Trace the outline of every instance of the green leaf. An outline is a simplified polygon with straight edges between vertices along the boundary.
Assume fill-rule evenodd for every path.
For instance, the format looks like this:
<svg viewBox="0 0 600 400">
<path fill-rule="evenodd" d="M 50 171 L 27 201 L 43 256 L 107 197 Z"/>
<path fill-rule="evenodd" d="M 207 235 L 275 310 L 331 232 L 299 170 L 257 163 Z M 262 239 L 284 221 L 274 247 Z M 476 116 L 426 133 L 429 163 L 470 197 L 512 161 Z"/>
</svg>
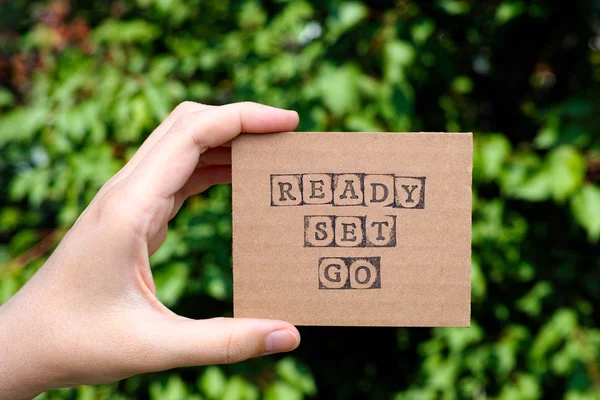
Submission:
<svg viewBox="0 0 600 400">
<path fill-rule="evenodd" d="M 219 367 L 215 366 L 208 366 L 205 370 L 201 377 L 199 378 L 198 382 L 198 386 L 206 396 L 210 399 L 220 399 L 224 392 L 227 384 L 227 379 L 225 375 Z"/>
<path fill-rule="evenodd" d="M 14 100 L 14 96 L 13 95 L 8 89 L 1 87 L 0 88 L 0 107 L 7 106 L 12 104 Z"/>
<path fill-rule="evenodd" d="M 468 13 L 470 9 L 470 5 L 466 1 L 456 0 L 438 0 L 438 5 L 450 15 L 459 15 L 463 14 Z"/>
<path fill-rule="evenodd" d="M 524 312 L 530 316 L 535 317 L 539 316 L 542 309 L 544 299 L 551 295 L 553 291 L 551 283 L 547 281 L 543 281 L 537 283 L 525 296 L 518 300 L 516 304 L 517 308 Z"/>
<path fill-rule="evenodd" d="M 362 20 L 368 13 L 368 9 L 365 5 L 357 1 L 352 2 L 344 2 L 340 7 L 338 12 L 339 16 L 339 20 L 344 27 L 348 28 L 353 26 Z"/>
<path fill-rule="evenodd" d="M 357 1 L 351 2 L 343 2 L 340 6 L 337 12 L 337 18 L 333 20 L 330 20 L 329 27 L 330 36 L 335 39 L 358 24 L 360 22 L 368 15 L 369 10 L 365 5 Z"/>
<path fill-rule="evenodd" d="M 520 152 L 512 155 L 510 162 L 506 167 L 502 169 L 499 178 L 501 188 L 504 193 L 509 196 L 534 202 L 546 200 L 551 196 L 551 177 L 548 168 L 544 168 L 544 163 L 537 154 L 529 152 Z"/>
<path fill-rule="evenodd" d="M 238 20 L 239 26 L 243 29 L 254 29 L 264 25 L 267 19 L 266 13 L 263 9 L 258 1 L 254 0 L 246 0 L 243 4 L 238 15 Z"/>
<path fill-rule="evenodd" d="M 341 115 L 346 113 L 359 107 L 359 97 L 358 82 L 361 74 L 359 68 L 352 64 L 347 64 L 341 67 L 336 68 L 331 65 L 325 65 L 318 75 L 316 85 L 325 105 L 336 115 Z"/>
<path fill-rule="evenodd" d="M 514 377 L 511 377 L 511 382 L 505 385 L 502 389 L 497 398 L 499 400 L 510 400 L 514 399 L 531 400 L 536 400 L 541 398 L 541 394 L 540 385 L 536 379 L 536 377 L 530 374 L 517 373 Z"/>
<path fill-rule="evenodd" d="M 259 396 L 257 389 L 251 384 L 246 381 L 242 378 L 238 376 L 233 376 L 230 380 L 220 400 L 257 400 Z"/>
<path fill-rule="evenodd" d="M 587 232 L 590 239 L 597 242 L 600 237 L 600 187 L 589 184 L 585 184 L 583 188 L 572 197 L 571 202 L 571 209 L 576 219 L 579 223 Z"/>
<path fill-rule="evenodd" d="M 472 296 L 474 301 L 480 301 L 484 299 L 487 291 L 487 286 L 486 282 L 485 277 L 478 262 L 472 261 L 471 272 L 472 270 L 471 279 L 471 290 Z"/>
<path fill-rule="evenodd" d="M 269 385 L 265 391 L 265 400 L 302 400 L 304 396 L 303 397 L 302 391 L 298 389 L 283 382 L 275 382 Z"/>
<path fill-rule="evenodd" d="M 152 265 L 159 264 L 164 264 L 168 262 L 171 258 L 178 256 L 182 256 L 188 253 L 189 250 L 186 244 L 182 239 L 180 231 L 176 230 L 169 230 L 165 239 L 163 243 L 153 256 L 151 258 Z"/>
<path fill-rule="evenodd" d="M 160 31 L 155 25 L 143 20 L 135 20 L 121 21 L 114 19 L 107 19 L 94 30 L 93 35 L 94 39 L 99 43 L 149 43 L 158 37 Z"/>
<path fill-rule="evenodd" d="M 511 145 L 504 135 L 500 134 L 493 134 L 489 135 L 480 135 L 475 138 L 473 161 L 474 167 L 473 173 L 476 178 L 487 182 L 496 179 L 499 175 L 511 152 Z"/>
<path fill-rule="evenodd" d="M 13 141 L 18 142 L 29 142 L 39 130 L 46 124 L 48 116 L 48 112 L 46 108 L 42 106 L 31 108 L 22 108 L 13 110 L 1 115 L 0 122 L 0 145 Z"/>
<path fill-rule="evenodd" d="M 187 236 L 196 240 L 204 240 L 213 238 L 216 234 L 216 228 L 213 223 L 199 223 L 195 224 L 188 229 Z"/>
<path fill-rule="evenodd" d="M 345 122 L 348 129 L 352 131 L 375 132 L 385 131 L 385 128 L 378 123 L 373 116 L 361 114 L 352 114 L 348 116 Z"/>
<path fill-rule="evenodd" d="M 547 156 L 545 169 L 548 168 L 548 178 L 550 181 L 550 191 L 556 201 L 563 201 L 582 186 L 586 171 L 586 160 L 573 146 L 562 146 L 555 149 Z"/>
<path fill-rule="evenodd" d="M 229 290 L 228 290 L 230 286 L 223 276 L 220 274 L 212 274 L 205 279 L 207 279 L 206 286 L 206 293 L 212 297 L 221 300 L 225 300 L 229 294 Z"/>
<path fill-rule="evenodd" d="M 570 337 L 578 325 L 578 319 L 575 311 L 568 309 L 559 309 L 546 324 L 542 327 L 530 349 L 530 356 L 533 363 L 539 363 L 544 361 L 547 354 L 555 351 L 562 341 Z M 534 371 L 548 366 L 542 365 L 535 365 Z"/>
<path fill-rule="evenodd" d="M 551 178 L 545 169 L 535 173 L 520 184 L 516 189 L 514 193 L 514 197 L 534 202 L 547 200 L 551 193 Z"/>
<path fill-rule="evenodd" d="M 411 26 L 411 34 L 413 41 L 417 44 L 422 44 L 426 42 L 428 38 L 432 35 L 436 28 L 435 22 L 430 19 L 425 19 Z"/>
<path fill-rule="evenodd" d="M 384 76 L 387 81 L 395 83 L 405 80 L 405 68 L 411 65 L 415 59 L 416 53 L 414 47 L 405 41 L 397 40 L 386 42 L 384 49 Z"/>
<path fill-rule="evenodd" d="M 549 148 L 556 144 L 559 138 L 560 120 L 559 115 L 555 113 L 550 115 L 542 126 L 538 134 L 534 140 L 535 145 L 540 148 L 545 149 Z"/>
<path fill-rule="evenodd" d="M 162 121 L 170 113 L 171 105 L 168 97 L 164 95 L 165 89 L 163 85 L 157 84 L 158 85 L 149 84 L 144 88 L 144 92 L 147 103 L 147 108 L 144 103 L 140 103 L 141 110 L 139 120 L 144 121 L 147 117 L 147 109 L 153 110 L 154 118 L 158 121 Z"/>
<path fill-rule="evenodd" d="M 460 352 L 469 346 L 479 343 L 483 338 L 484 333 L 480 326 L 475 323 L 472 323 L 470 329 L 454 328 L 436 328 L 435 330 L 438 335 L 446 339 L 449 349 L 454 352 Z"/>
<path fill-rule="evenodd" d="M 314 379 L 307 368 L 291 357 L 286 357 L 277 363 L 276 368 L 277 374 L 287 383 L 301 390 L 303 394 L 312 395 L 316 394 L 316 385 Z"/>
<path fill-rule="evenodd" d="M 50 26 L 43 24 L 38 24 L 25 34 L 23 40 L 24 49 L 29 50 L 35 48 L 40 48 L 45 49 L 52 48 L 57 45 L 57 35 L 53 34 L 53 30 Z"/>
<path fill-rule="evenodd" d="M 524 3 L 520 1 L 505 1 L 500 4 L 496 10 L 495 18 L 500 24 L 504 24 L 520 15 L 525 11 L 526 7 Z"/>
<path fill-rule="evenodd" d="M 194 82 L 189 88 L 189 94 L 191 99 L 200 101 L 208 97 L 211 93 L 211 88 L 209 84 L 202 82 Z"/>
<path fill-rule="evenodd" d="M 467 76 L 459 76 L 455 78 L 454 78 L 451 84 L 453 90 L 461 94 L 467 94 L 471 92 L 473 88 L 473 83 L 471 79 Z"/>
<path fill-rule="evenodd" d="M 77 400 L 93 400 L 97 399 L 98 395 L 96 386 L 80 386 L 76 388 L 76 389 L 78 393 Z"/>
<path fill-rule="evenodd" d="M 187 282 L 189 269 L 186 264 L 180 262 L 170 264 L 166 267 L 161 268 L 154 272 L 157 296 L 159 300 L 168 306 L 173 306 L 184 293 Z"/>
<path fill-rule="evenodd" d="M 170 375 L 166 385 L 163 386 L 160 382 L 157 381 L 150 383 L 149 391 L 151 400 L 173 400 L 188 399 L 188 392 L 185 384 L 179 376 L 175 375 Z"/>
<path fill-rule="evenodd" d="M 6 276 L 2 275 L 2 279 L 0 279 L 0 305 L 4 304 L 11 297 L 16 293 L 19 288 L 16 278 L 12 276 L 4 277 Z M 2 271 L 1 267 L 0 271 Z"/>
</svg>

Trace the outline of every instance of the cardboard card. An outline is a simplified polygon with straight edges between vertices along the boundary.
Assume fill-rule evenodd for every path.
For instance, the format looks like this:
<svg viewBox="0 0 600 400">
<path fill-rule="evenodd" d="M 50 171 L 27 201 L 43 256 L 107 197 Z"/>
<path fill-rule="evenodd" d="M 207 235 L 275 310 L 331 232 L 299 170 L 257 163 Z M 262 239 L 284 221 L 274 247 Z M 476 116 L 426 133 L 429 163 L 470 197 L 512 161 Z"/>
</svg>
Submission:
<svg viewBox="0 0 600 400">
<path fill-rule="evenodd" d="M 233 141 L 233 244 L 234 316 L 281 319 L 299 325 L 369 326 L 470 326 L 472 133 L 310 133 L 288 132 L 273 134 L 243 134 Z"/>
</svg>

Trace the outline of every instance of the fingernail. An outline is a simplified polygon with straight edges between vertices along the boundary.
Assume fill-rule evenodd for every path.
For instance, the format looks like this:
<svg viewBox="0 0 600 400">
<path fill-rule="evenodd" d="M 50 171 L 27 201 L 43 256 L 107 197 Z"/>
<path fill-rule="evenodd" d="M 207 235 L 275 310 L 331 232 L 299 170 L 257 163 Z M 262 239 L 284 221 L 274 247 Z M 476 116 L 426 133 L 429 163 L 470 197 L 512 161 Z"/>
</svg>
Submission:
<svg viewBox="0 0 600 400">
<path fill-rule="evenodd" d="M 266 338 L 265 343 L 265 353 L 274 353 L 281 352 L 290 351 L 294 349 L 298 346 L 299 342 L 299 338 L 289 329 L 288 329 L 271 332 Z"/>
</svg>

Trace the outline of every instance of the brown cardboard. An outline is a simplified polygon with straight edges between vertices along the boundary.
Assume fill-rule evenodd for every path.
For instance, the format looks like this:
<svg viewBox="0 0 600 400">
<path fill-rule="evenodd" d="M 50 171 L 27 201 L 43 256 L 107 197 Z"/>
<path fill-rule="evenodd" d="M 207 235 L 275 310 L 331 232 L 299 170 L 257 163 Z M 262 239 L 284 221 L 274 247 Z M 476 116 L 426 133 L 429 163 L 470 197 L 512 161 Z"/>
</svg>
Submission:
<svg viewBox="0 0 600 400">
<path fill-rule="evenodd" d="M 290 132 L 274 134 L 243 134 L 233 141 L 233 242 L 234 316 L 281 319 L 299 325 L 379 326 L 470 326 L 471 207 L 472 135 L 467 133 L 309 133 Z"/>
</svg>

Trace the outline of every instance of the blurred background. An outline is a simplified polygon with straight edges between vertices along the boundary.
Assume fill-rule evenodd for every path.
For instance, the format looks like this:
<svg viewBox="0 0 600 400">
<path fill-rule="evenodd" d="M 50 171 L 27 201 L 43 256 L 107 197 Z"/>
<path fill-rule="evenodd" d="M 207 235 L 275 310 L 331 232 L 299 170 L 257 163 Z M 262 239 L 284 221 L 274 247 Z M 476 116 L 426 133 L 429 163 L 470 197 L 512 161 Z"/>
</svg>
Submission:
<svg viewBox="0 0 600 400">
<path fill-rule="evenodd" d="M 270 356 L 234 365 L 189 368 L 139 376 L 111 385 L 60 390 L 41 395 L 39 399 L 303 399 L 369 398 L 378 399 L 600 399 L 600 127 L 600 1 L 358 1 L 164 0 L 46 1 L 0 0 L 0 304 L 6 301 L 36 271 L 99 188 L 131 157 L 143 139 L 183 99 L 213 104 L 250 100 L 297 110 L 301 117 L 299 131 L 475 131 L 473 208 L 472 323 L 471 329 L 341 328 L 301 327 L 303 345 L 290 355 Z M 151 261 L 160 299 L 176 312 L 195 319 L 232 314 L 230 186 L 220 186 L 190 200 L 171 224 L 169 236 Z"/>
</svg>

